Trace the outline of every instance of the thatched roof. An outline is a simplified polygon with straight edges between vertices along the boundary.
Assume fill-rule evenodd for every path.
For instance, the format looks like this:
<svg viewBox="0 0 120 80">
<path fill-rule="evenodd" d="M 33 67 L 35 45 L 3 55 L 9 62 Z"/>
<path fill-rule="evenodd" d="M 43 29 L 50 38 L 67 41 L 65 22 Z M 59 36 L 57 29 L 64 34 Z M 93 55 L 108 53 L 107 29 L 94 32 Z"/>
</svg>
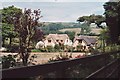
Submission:
<svg viewBox="0 0 120 80">
<path fill-rule="evenodd" d="M 52 38 L 54 42 L 55 41 L 56 43 L 56 40 L 63 40 L 63 43 L 66 39 L 70 39 L 69 38 L 67 34 L 48 34 L 50 35 L 46 36 L 47 41 L 48 40 Z"/>
<path fill-rule="evenodd" d="M 95 39 L 97 38 L 93 38 L 89 36 L 79 35 L 81 36 L 75 37 L 74 41 L 75 40 L 83 40 L 88 44 L 86 45 L 95 44 L 97 40 Z"/>
</svg>

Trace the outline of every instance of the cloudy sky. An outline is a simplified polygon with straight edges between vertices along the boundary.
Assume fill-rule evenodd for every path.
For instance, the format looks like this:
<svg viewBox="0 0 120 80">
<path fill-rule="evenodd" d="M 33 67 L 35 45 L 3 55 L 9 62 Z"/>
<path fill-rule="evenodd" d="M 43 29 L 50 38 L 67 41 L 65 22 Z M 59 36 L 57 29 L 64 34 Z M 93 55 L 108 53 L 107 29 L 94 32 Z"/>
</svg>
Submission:
<svg viewBox="0 0 120 80">
<path fill-rule="evenodd" d="M 81 1 L 75 0 L 74 1 L 73 3 L 73 0 L 68 0 L 70 1 L 66 0 L 44 0 L 44 3 L 42 0 L 38 2 L 37 1 L 37 0 L 33 2 L 32 1 L 32 0 L 28 2 L 2 2 L 2 5 L 0 7 L 1 8 L 13 5 L 19 8 L 23 8 L 22 9 L 26 8 L 37 9 L 41 9 L 42 13 L 40 14 L 43 16 L 40 21 L 43 22 L 76 22 L 77 18 L 84 15 L 97 14 L 98 14 L 102 15 L 104 12 L 103 4 L 108 0 L 104 1 L 106 0 L 102 1 L 104 0 L 99 1 L 99 0 L 97 2 L 94 0 L 93 1 L 91 0 L 91 2 L 89 1 L 88 3 L 88 0 L 84 0 L 82 3 L 82 0 Z"/>
</svg>

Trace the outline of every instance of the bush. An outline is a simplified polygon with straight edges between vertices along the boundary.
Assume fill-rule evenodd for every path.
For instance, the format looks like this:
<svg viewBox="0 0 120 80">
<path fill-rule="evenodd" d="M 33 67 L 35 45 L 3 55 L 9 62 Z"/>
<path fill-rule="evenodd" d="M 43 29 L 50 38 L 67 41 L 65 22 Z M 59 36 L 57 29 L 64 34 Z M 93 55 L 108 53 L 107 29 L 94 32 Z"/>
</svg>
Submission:
<svg viewBox="0 0 120 80">
<path fill-rule="evenodd" d="M 47 52 L 54 52 L 54 48 L 51 46 L 47 46 L 46 49 Z"/>
<path fill-rule="evenodd" d="M 61 48 L 57 43 L 54 48 L 55 52 L 60 51 Z"/>
<path fill-rule="evenodd" d="M 16 62 L 15 57 L 17 56 L 8 55 L 6 56 L 2 56 L 2 68 L 5 69 L 3 68 L 8 68 L 16 66 Z"/>
<path fill-rule="evenodd" d="M 32 49 L 31 52 L 46 52 L 45 48 L 40 48 L 42 49 Z"/>
<path fill-rule="evenodd" d="M 85 54 L 81 55 L 80 54 L 74 57 L 77 58 L 82 58 L 86 56 Z"/>
<path fill-rule="evenodd" d="M 40 52 L 42 51 L 38 49 L 35 49 L 31 50 L 31 52 Z"/>
<path fill-rule="evenodd" d="M 60 53 L 59 55 L 55 55 L 57 56 L 55 57 L 50 58 L 48 62 L 53 62 L 58 61 L 69 60 L 71 57 L 72 59 L 72 54 L 68 55 L 67 53 Z"/>
<path fill-rule="evenodd" d="M 17 53 L 19 50 L 19 46 L 17 45 L 8 46 L 10 45 L 6 46 L 7 50 L 7 51 L 4 52 L 8 52 Z"/>
<path fill-rule="evenodd" d="M 36 56 L 38 55 L 34 54 L 31 56 L 30 57 L 28 61 L 28 64 L 31 65 L 36 65 L 37 63 L 38 62 L 34 59 L 38 57 Z"/>
<path fill-rule="evenodd" d="M 64 51 L 71 52 L 73 51 L 73 47 L 71 46 L 65 45 L 64 47 Z"/>
<path fill-rule="evenodd" d="M 82 45 L 78 45 L 77 47 L 77 51 L 80 51 L 81 53 L 82 49 Z"/>
</svg>

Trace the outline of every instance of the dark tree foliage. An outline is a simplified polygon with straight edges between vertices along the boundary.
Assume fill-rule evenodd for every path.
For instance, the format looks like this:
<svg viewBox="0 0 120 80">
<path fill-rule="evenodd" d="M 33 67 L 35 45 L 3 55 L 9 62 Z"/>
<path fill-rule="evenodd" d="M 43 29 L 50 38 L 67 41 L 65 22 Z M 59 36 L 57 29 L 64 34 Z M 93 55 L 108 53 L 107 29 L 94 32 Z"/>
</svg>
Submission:
<svg viewBox="0 0 120 80">
<path fill-rule="evenodd" d="M 75 36 L 75 32 L 74 32 L 67 31 L 63 32 L 63 34 L 67 34 L 69 36 L 70 40 L 72 40 L 73 41 Z"/>
<path fill-rule="evenodd" d="M 14 30 L 14 28 L 10 20 L 10 18 L 14 16 L 14 14 L 17 14 L 22 12 L 22 10 L 13 6 L 9 6 L 9 7 L 4 8 L 0 10 L 2 17 L 1 16 L 2 20 L 2 27 L 1 25 L 2 29 L 2 42 L 3 42 L 2 46 L 6 46 L 4 45 L 5 39 L 9 38 L 10 39 L 9 43 L 10 41 L 9 46 L 11 46 L 12 40 L 12 38 L 16 37 L 17 35 Z"/>
<path fill-rule="evenodd" d="M 15 15 L 12 14 L 17 14 L 22 13 L 22 9 L 18 8 L 17 8 L 12 5 L 12 6 L 7 7 L 2 9 L 1 11 L 2 15 L 2 23 L 6 23 L 10 24 L 10 20 L 12 19 L 9 19 Z"/>
<path fill-rule="evenodd" d="M 83 16 L 78 18 L 77 20 L 78 22 L 82 22 L 86 21 L 90 24 L 91 23 L 96 23 L 98 27 L 103 28 L 103 27 L 99 25 L 103 22 L 105 22 L 105 17 L 101 15 L 97 15 L 93 14 L 89 16 Z"/>
<path fill-rule="evenodd" d="M 36 31 L 39 31 L 36 26 L 38 26 L 38 21 L 42 16 L 41 17 L 41 13 L 40 9 L 32 11 L 31 9 L 25 9 L 24 12 L 20 13 L 13 14 L 15 15 L 9 19 L 12 19 L 10 20 L 13 24 L 16 32 L 18 33 L 19 37 L 19 53 L 21 56 L 23 63 L 24 66 L 26 66 L 28 61 L 29 56 L 31 51 L 30 48 L 30 44 L 31 40 L 34 35 L 34 34 L 39 33 Z"/>
<path fill-rule="evenodd" d="M 37 28 L 32 38 L 32 43 L 33 41 L 36 45 L 37 42 L 42 40 L 44 35 L 43 34 L 43 30 L 42 32 L 41 28 Z"/>
<path fill-rule="evenodd" d="M 85 35 L 86 35 L 90 34 L 91 30 L 91 27 L 88 26 L 90 26 L 89 23 L 85 23 L 81 24 L 81 30 L 80 34 Z"/>
<path fill-rule="evenodd" d="M 110 42 L 114 44 L 115 43 L 120 44 L 119 35 L 120 37 L 120 24 L 119 26 L 120 22 L 120 2 L 106 2 L 104 5 L 105 13 L 104 13 L 106 18 L 106 22 L 108 26 L 109 30 L 110 40 Z"/>
<path fill-rule="evenodd" d="M 2 58 L 2 67 L 3 69 L 15 66 L 15 60 L 12 55 L 6 55 L 8 56 L 4 56 L 0 57 Z M 15 56 L 14 55 L 14 57 L 15 57 Z"/>
</svg>

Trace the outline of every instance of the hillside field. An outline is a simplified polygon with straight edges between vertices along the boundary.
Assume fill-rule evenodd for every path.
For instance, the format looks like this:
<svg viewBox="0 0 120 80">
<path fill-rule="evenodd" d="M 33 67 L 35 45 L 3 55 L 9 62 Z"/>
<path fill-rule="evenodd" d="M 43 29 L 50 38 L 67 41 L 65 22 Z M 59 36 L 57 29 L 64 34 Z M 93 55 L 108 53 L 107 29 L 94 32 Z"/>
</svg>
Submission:
<svg viewBox="0 0 120 80">
<path fill-rule="evenodd" d="M 81 30 L 81 28 L 66 28 L 64 29 L 59 30 L 59 31 L 63 32 L 67 31 L 74 32 L 77 34 L 79 34 Z M 91 32 L 96 34 L 100 34 L 100 31 L 103 29 L 99 28 L 92 28 Z"/>
</svg>

